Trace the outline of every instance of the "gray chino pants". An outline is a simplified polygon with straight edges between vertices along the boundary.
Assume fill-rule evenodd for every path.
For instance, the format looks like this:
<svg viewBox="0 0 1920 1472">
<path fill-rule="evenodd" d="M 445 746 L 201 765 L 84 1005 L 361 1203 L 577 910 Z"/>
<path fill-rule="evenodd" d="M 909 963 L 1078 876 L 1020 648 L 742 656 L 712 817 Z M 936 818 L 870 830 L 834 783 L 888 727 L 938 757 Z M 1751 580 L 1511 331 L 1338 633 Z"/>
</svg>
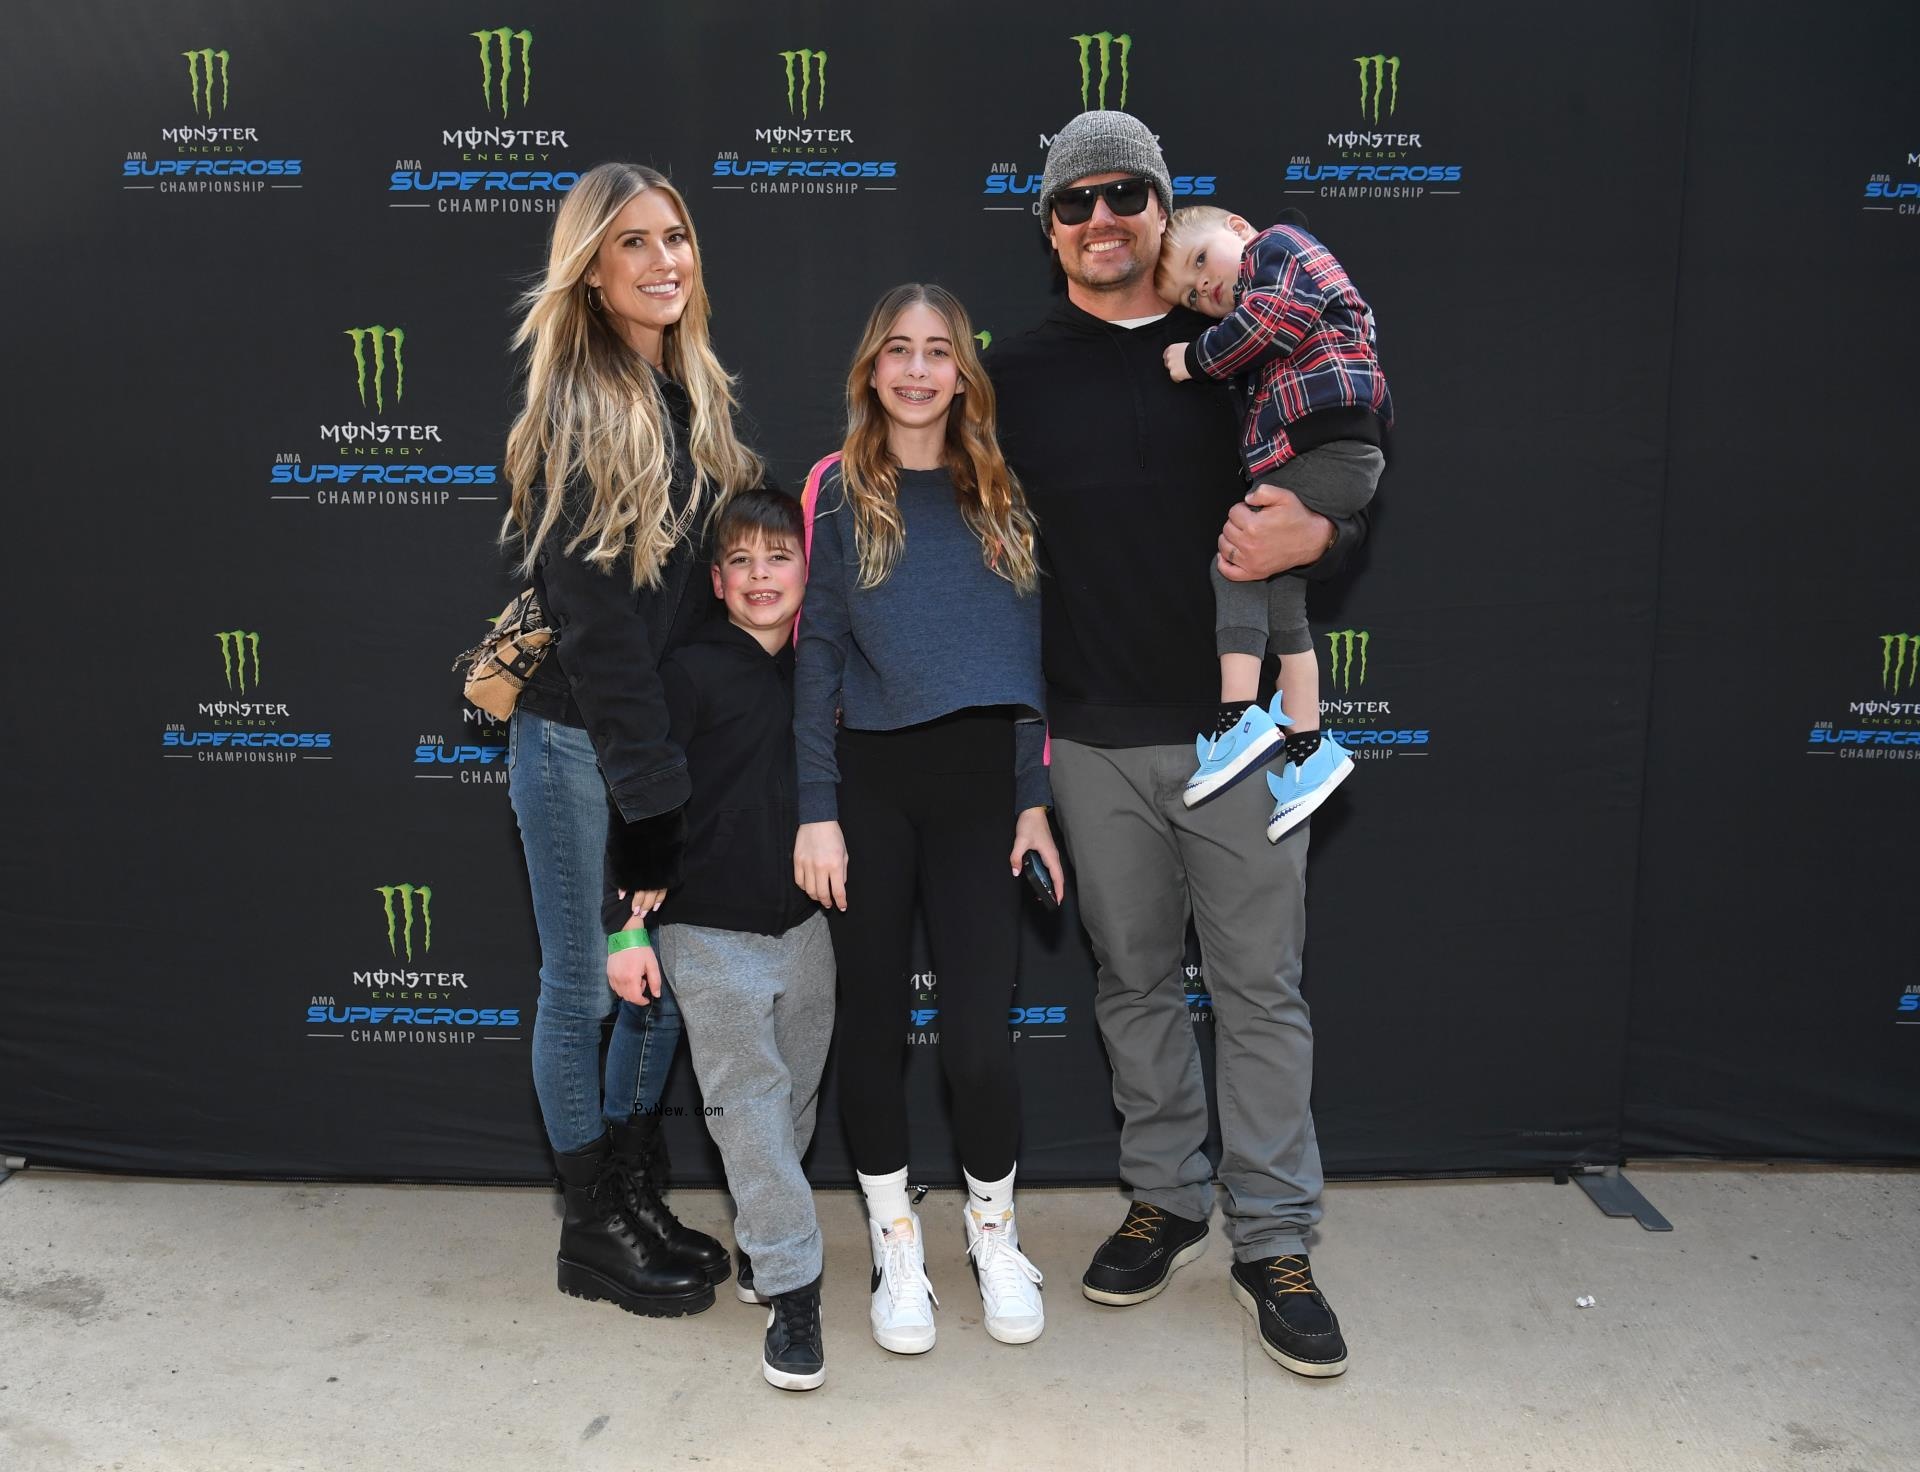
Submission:
<svg viewBox="0 0 1920 1472">
<path fill-rule="evenodd" d="M 1196 810 L 1183 807 L 1182 791 L 1195 763 L 1191 746 L 1099 748 L 1055 738 L 1052 744 L 1052 784 L 1078 882 L 1079 905 L 1099 965 L 1095 1013 L 1113 1067 L 1113 1101 L 1122 1116 L 1120 1172 L 1135 1198 L 1187 1219 L 1207 1220 L 1214 1198 L 1204 1150 L 1207 1116 L 1200 1057 L 1183 993 L 1184 932 L 1190 914 L 1196 925 L 1216 1021 L 1216 1081 L 1223 1145 L 1218 1177 L 1226 1190 L 1227 1233 L 1239 1262 L 1304 1251 L 1303 1236 L 1321 1217 L 1322 1168 L 1310 1110 L 1312 1047 L 1310 1016 L 1300 991 L 1308 824 L 1272 846 L 1264 836 L 1272 798 L 1257 773 Z"/>
</svg>

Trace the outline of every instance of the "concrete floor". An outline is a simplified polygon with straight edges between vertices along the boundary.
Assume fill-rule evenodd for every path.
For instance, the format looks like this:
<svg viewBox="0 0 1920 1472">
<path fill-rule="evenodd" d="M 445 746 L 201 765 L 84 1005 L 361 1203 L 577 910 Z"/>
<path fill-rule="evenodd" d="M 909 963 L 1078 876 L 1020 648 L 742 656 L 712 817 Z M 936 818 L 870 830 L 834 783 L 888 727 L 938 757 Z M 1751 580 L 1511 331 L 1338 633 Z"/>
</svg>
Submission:
<svg viewBox="0 0 1920 1472">
<path fill-rule="evenodd" d="M 28 1171 L 0 1187 L 0 1467 L 7 1472 L 532 1468 L 1106 1467 L 1186 1469 L 1291 1465 L 1323 1472 L 1449 1469 L 1912 1472 L 1920 1466 L 1920 1172 L 1650 1165 L 1630 1173 L 1677 1229 L 1661 1236 L 1598 1213 L 1577 1189 L 1528 1180 L 1335 1185 L 1315 1264 L 1349 1335 L 1354 1367 L 1339 1381 L 1301 1381 L 1268 1362 L 1226 1289 L 1222 1234 L 1157 1300 L 1132 1309 L 1098 1308 L 1077 1294 L 1078 1272 L 1123 1205 L 1107 1191 L 1033 1191 L 1022 1196 L 1022 1240 L 1049 1277 L 1046 1336 L 1018 1349 L 988 1339 L 964 1262 L 958 1197 L 937 1192 L 924 1206 L 942 1339 L 924 1359 L 890 1357 L 866 1333 L 866 1243 L 849 1193 L 821 1197 L 828 1232 L 827 1387 L 806 1396 L 775 1392 L 757 1378 L 763 1314 L 730 1298 L 691 1320 L 648 1321 L 561 1296 L 553 1288 L 554 1201 L 532 1190 L 157 1182 Z M 691 1223 L 725 1235 L 726 1198 L 687 1190 L 675 1202 Z"/>
</svg>

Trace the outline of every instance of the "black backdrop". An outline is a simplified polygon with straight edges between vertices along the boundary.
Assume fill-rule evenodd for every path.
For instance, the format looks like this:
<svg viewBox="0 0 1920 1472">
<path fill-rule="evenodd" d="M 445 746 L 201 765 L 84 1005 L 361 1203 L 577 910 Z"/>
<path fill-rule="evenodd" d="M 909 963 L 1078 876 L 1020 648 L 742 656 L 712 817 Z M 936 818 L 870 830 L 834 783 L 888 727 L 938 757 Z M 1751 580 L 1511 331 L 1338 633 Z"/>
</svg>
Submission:
<svg viewBox="0 0 1920 1472">
<path fill-rule="evenodd" d="M 1328 710 L 1362 767 L 1315 828 L 1308 977 L 1320 1046 L 1315 1108 L 1334 1173 L 1543 1168 L 1654 1152 L 1915 1159 L 1920 1131 L 1912 841 L 1920 752 L 1915 484 L 1899 421 L 1914 391 L 1920 144 L 1900 66 L 1920 35 L 1910 4 L 1418 5 L 1213 7 L 1245 28 L 1207 45 L 1161 5 L 740 5 L 644 11 L 613 3 L 37 4 L 16 13 L 9 89 L 15 657 L 5 716 L 5 961 L 0 973 L 0 1148 L 42 1162 L 113 1169 L 479 1180 L 546 1176 L 527 1063 L 537 959 L 503 768 L 505 734 L 462 706 L 447 664 L 509 592 L 492 553 L 514 376 L 504 342 L 567 176 L 607 157 L 654 163 L 687 192 L 702 236 L 721 355 L 740 373 L 753 436 L 790 483 L 835 442 L 843 365 L 872 298 L 903 278 L 951 285 L 993 337 L 1017 332 L 1046 310 L 1046 261 L 1029 192 L 1050 134 L 1083 105 L 1127 106 L 1157 128 L 1181 189 L 1262 220 L 1300 206 L 1374 302 L 1402 419 L 1365 567 L 1314 604 Z M 1115 1133 L 1084 940 L 1072 915 L 1031 926 L 1015 1008 L 1031 1181 L 1109 1179 Z M 910 1061 L 916 1173 L 953 1178 L 933 1048 Z M 714 1179 L 684 1059 L 670 1091 L 684 1166 Z M 912 1036 L 937 1038 L 937 979 L 901 979 Z M 817 1180 L 849 1178 L 831 1106 L 812 1160 Z M 1194 966 L 1189 1005 L 1209 1030 L 1204 969 Z M 444 1020 L 399 1027 L 388 1006 Z"/>
</svg>

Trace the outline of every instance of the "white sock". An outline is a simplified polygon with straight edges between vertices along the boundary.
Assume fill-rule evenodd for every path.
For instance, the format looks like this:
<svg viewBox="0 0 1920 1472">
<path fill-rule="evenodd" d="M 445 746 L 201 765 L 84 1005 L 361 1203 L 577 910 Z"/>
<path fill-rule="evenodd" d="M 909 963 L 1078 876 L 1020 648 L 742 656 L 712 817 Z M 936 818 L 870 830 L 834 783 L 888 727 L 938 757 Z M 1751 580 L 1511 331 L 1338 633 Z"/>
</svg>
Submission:
<svg viewBox="0 0 1920 1472">
<path fill-rule="evenodd" d="M 1012 1213 L 1014 1182 L 1018 1165 L 1001 1179 L 993 1182 L 983 1182 L 963 1170 L 969 1197 L 968 1206 L 973 1213 L 976 1224 L 992 1221 L 1004 1221 L 1010 1219 Z"/>
<path fill-rule="evenodd" d="M 891 1231 L 899 1221 L 911 1221 L 911 1207 L 908 1194 L 907 1166 L 895 1172 L 877 1176 L 856 1172 L 869 1217 L 885 1231 Z"/>
</svg>

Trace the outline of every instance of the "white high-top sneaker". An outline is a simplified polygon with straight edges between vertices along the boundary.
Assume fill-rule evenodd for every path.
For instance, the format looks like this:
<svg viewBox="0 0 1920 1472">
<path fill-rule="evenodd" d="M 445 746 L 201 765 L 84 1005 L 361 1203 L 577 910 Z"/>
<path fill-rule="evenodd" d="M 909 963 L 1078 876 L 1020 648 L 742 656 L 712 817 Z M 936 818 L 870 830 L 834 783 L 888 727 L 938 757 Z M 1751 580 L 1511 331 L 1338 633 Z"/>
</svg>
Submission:
<svg viewBox="0 0 1920 1472">
<path fill-rule="evenodd" d="M 1009 1210 L 1004 1221 L 990 1219 L 980 1224 L 969 1204 L 963 1205 L 968 1241 L 968 1256 L 982 1296 L 987 1332 L 996 1340 L 1013 1345 L 1031 1342 L 1043 1332 L 1044 1320 L 1041 1290 L 1043 1275 L 1019 1249 L 1013 1213 Z"/>
<path fill-rule="evenodd" d="M 884 1349 L 901 1354 L 923 1354 L 935 1345 L 935 1328 L 932 1309 L 938 1302 L 926 1273 L 919 1217 L 911 1211 L 908 1217 L 896 1221 L 890 1232 L 869 1220 L 874 1265 L 870 1314 L 874 1338 Z"/>
</svg>

